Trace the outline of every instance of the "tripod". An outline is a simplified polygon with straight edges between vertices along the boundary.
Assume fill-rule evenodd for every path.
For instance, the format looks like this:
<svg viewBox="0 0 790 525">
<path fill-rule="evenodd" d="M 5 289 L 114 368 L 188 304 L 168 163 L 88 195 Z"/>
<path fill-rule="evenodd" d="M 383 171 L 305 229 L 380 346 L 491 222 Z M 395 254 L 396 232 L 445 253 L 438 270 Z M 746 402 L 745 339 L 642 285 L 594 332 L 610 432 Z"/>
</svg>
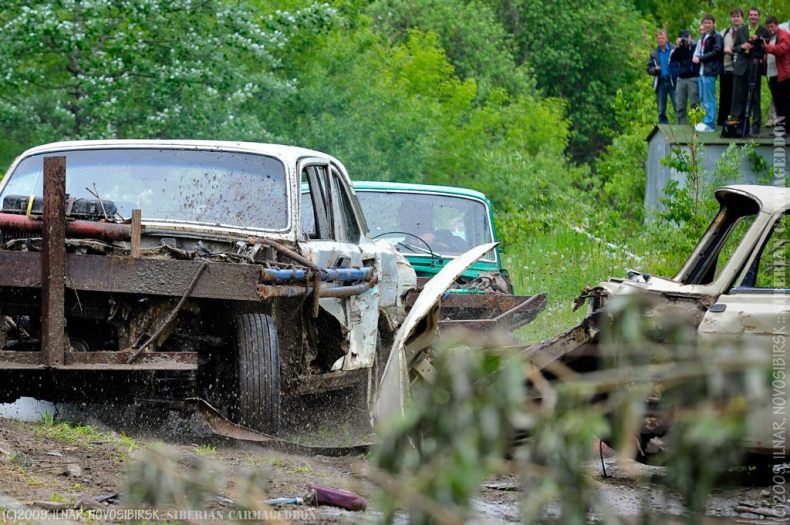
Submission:
<svg viewBox="0 0 790 525">
<path fill-rule="evenodd" d="M 749 80 L 744 118 L 741 131 L 741 136 L 746 137 L 749 135 L 750 125 L 754 94 L 755 93 L 757 84 L 760 80 L 759 76 L 760 62 L 761 58 L 757 57 L 753 57 L 750 64 Z"/>
</svg>

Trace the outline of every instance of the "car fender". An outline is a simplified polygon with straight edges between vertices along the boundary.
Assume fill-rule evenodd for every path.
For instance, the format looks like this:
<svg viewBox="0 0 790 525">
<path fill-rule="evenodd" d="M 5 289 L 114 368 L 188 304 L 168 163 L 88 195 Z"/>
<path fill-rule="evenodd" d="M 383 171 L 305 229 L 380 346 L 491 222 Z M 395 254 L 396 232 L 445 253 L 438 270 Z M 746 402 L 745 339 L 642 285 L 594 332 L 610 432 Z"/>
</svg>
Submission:
<svg viewBox="0 0 790 525">
<path fill-rule="evenodd" d="M 380 423 L 404 415 L 409 396 L 409 356 L 413 357 L 431 346 L 438 336 L 439 311 L 442 297 L 458 276 L 483 255 L 494 248 L 499 243 L 487 243 L 471 249 L 450 262 L 426 284 L 397 333 L 375 397 L 371 417 L 376 429 Z"/>
</svg>

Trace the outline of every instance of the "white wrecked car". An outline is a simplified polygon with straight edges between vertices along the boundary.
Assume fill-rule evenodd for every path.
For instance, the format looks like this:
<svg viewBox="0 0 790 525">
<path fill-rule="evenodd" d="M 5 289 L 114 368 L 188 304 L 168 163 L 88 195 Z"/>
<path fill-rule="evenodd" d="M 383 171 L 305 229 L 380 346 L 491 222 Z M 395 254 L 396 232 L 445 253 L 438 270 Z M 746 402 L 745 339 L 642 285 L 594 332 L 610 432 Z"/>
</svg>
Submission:
<svg viewBox="0 0 790 525">
<path fill-rule="evenodd" d="M 9 168 L 0 188 L 0 402 L 28 395 L 51 400 L 204 397 L 234 421 L 261 432 L 277 433 L 283 397 L 361 386 L 372 393 L 388 343 L 405 316 L 401 296 L 417 283 L 413 269 L 389 243 L 369 240 L 365 221 L 343 165 L 330 155 L 296 147 L 241 142 L 112 140 L 47 144 L 24 152 Z M 309 206 L 301 207 L 300 187 L 307 187 Z"/>
<path fill-rule="evenodd" d="M 582 298 L 589 301 L 589 314 L 580 325 L 561 335 L 530 347 L 525 354 L 541 368 L 558 359 L 577 371 L 594 370 L 597 366 L 598 319 L 613 298 L 635 293 L 647 294 L 653 300 L 647 316 L 685 318 L 696 327 L 699 339 L 758 351 L 772 367 L 772 399 L 763 401 L 753 412 L 747 446 L 754 453 L 770 454 L 778 444 L 783 450 L 787 444 L 787 429 L 776 435 L 773 422 L 777 421 L 774 403 L 781 404 L 779 416 L 785 411 L 788 398 L 788 350 L 786 344 L 790 322 L 790 287 L 788 279 L 790 188 L 763 186 L 734 185 L 721 188 L 714 193 L 720 204 L 720 210 L 678 274 L 669 279 L 629 270 L 627 279 L 610 279 L 587 291 Z"/>
</svg>

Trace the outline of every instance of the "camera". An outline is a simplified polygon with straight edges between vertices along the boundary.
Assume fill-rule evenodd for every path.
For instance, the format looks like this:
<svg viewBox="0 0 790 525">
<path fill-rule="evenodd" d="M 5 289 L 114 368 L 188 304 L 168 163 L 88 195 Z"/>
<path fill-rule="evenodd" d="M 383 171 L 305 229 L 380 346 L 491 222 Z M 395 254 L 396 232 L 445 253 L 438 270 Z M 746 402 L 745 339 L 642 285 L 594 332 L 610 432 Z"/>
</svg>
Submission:
<svg viewBox="0 0 790 525">
<path fill-rule="evenodd" d="M 679 45 L 682 47 L 689 47 L 690 45 L 690 39 L 687 37 L 681 37 Z"/>
<path fill-rule="evenodd" d="M 761 27 L 753 37 L 749 41 L 752 46 L 750 52 L 752 59 L 762 59 L 765 55 L 765 45 L 770 40 L 771 36 L 770 32 Z"/>
</svg>

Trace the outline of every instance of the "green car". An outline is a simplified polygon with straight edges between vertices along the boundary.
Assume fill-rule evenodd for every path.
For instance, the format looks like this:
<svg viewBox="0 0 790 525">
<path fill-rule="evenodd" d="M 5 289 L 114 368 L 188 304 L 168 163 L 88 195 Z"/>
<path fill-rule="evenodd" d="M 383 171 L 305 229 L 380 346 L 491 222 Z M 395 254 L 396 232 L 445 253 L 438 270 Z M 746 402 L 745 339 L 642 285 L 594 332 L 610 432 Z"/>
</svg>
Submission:
<svg viewBox="0 0 790 525">
<path fill-rule="evenodd" d="M 388 239 L 411 263 L 418 275 L 418 285 L 422 285 L 441 270 L 449 261 L 478 245 L 497 241 L 492 203 L 484 194 L 470 189 L 446 186 L 370 181 L 354 181 L 352 185 L 363 210 L 371 239 Z M 507 271 L 503 269 L 500 248 L 495 248 L 482 257 L 463 273 L 442 304 L 443 326 L 454 323 L 477 329 L 502 328 L 512 330 L 531 321 L 545 307 L 545 294 L 530 296 L 515 296 Z"/>
<path fill-rule="evenodd" d="M 352 185 L 363 209 L 372 239 L 390 239 L 400 252 L 405 255 L 420 277 L 429 278 L 439 272 L 449 260 L 478 245 L 497 241 L 492 204 L 486 196 L 478 191 L 456 187 L 369 181 L 355 181 Z M 501 275 L 509 288 L 505 291 L 512 293 L 512 287 L 502 266 L 500 250 L 496 248 L 474 263 L 463 275 L 463 281 L 470 283 L 487 274 Z"/>
</svg>

